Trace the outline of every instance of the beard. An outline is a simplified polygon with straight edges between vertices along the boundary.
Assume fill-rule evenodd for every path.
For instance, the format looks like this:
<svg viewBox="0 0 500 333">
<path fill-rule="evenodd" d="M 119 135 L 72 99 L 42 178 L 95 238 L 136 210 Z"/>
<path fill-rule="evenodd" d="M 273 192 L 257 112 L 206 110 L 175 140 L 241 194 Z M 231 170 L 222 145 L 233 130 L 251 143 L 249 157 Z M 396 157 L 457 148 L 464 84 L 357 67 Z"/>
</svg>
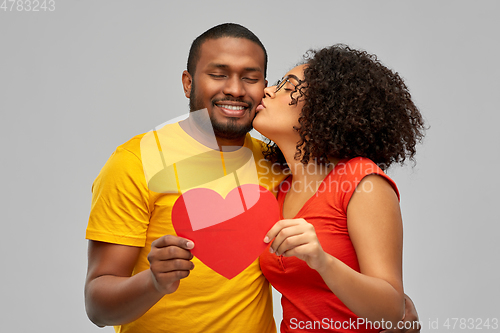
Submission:
<svg viewBox="0 0 500 333">
<path fill-rule="evenodd" d="M 199 124 L 203 127 L 208 126 L 212 126 L 215 136 L 220 138 L 232 140 L 233 139 L 238 139 L 244 137 L 249 131 L 253 129 L 252 120 L 247 123 L 238 123 L 238 121 L 241 121 L 241 118 L 235 118 L 227 117 L 225 122 L 221 122 L 211 113 L 209 113 L 210 124 L 207 123 L 203 124 Z M 195 85 L 193 80 L 192 87 L 189 102 L 190 111 L 192 112 L 200 110 L 205 108 L 202 101 L 198 100 L 195 91 Z M 242 100 L 228 98 L 222 100 L 230 100 L 234 101 L 243 102 Z M 252 109 L 252 103 L 244 102 L 249 104 L 249 108 Z M 212 107 L 216 106 L 215 105 L 215 101 L 212 101 Z"/>
<path fill-rule="evenodd" d="M 210 114 L 210 119 L 216 136 L 221 138 L 228 139 L 237 139 L 245 136 L 253 127 L 251 122 L 243 124 L 238 124 L 237 121 L 240 118 L 227 118 L 227 123 L 222 123 L 218 121 Z"/>
</svg>

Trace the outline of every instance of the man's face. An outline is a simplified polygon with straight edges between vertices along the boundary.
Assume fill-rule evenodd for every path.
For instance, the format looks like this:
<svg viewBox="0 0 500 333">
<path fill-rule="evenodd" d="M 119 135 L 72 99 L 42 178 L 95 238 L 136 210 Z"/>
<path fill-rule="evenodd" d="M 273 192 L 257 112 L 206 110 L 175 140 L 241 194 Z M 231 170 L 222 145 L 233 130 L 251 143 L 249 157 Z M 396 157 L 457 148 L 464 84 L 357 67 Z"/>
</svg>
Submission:
<svg viewBox="0 0 500 333">
<path fill-rule="evenodd" d="M 264 74 L 265 59 L 264 52 L 256 43 L 243 38 L 224 37 L 217 39 L 207 40 L 202 45 L 199 59 L 194 76 L 192 79 L 186 71 L 187 80 L 183 80 L 186 95 L 190 100 L 190 108 L 192 112 L 206 108 L 208 112 L 216 136 L 225 139 L 239 139 L 252 129 L 252 123 L 255 113 L 255 109 L 260 102 L 264 94 L 263 90 L 266 85 Z"/>
</svg>

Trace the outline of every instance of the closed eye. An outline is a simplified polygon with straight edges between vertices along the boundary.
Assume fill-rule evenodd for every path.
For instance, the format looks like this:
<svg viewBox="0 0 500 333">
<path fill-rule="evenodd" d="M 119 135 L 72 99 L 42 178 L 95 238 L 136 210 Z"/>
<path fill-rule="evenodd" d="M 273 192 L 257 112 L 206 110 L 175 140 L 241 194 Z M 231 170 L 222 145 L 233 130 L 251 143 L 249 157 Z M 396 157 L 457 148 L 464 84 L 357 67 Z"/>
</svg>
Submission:
<svg viewBox="0 0 500 333">
<path fill-rule="evenodd" d="M 256 83 L 260 80 L 259 79 L 244 77 L 243 80 L 248 81 L 250 83 Z"/>
<path fill-rule="evenodd" d="M 218 79 L 221 79 L 226 77 L 226 75 L 220 74 L 209 74 L 210 77 Z"/>
</svg>

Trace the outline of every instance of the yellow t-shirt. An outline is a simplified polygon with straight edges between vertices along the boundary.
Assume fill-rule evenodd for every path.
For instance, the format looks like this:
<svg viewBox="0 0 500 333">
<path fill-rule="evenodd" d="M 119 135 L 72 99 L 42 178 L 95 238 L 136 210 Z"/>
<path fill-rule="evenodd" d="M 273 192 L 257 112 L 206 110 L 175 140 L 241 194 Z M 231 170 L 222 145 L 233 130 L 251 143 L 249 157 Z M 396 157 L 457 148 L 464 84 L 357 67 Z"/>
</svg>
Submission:
<svg viewBox="0 0 500 333">
<path fill-rule="evenodd" d="M 236 151 L 222 154 L 220 168 L 208 166 L 203 160 L 210 150 L 185 133 L 177 122 L 164 127 L 160 130 L 136 136 L 126 143 L 118 147 L 109 159 L 94 182 L 91 210 L 86 235 L 86 239 L 124 245 L 142 247 L 141 253 L 134 269 L 133 275 L 150 268 L 147 258 L 153 240 L 167 234 L 176 235 L 171 220 L 171 212 L 173 205 L 180 194 L 191 188 L 200 187 L 211 188 L 225 196 L 230 189 L 235 187 L 234 182 L 241 184 L 255 182 L 254 177 L 264 187 L 274 193 L 284 175 L 262 158 L 262 142 L 247 136 L 244 147 Z M 194 257 L 194 269 L 187 278 L 181 280 L 178 290 L 164 297 L 137 321 L 114 328 L 119 332 L 276 332 L 272 311 L 272 298 L 269 284 L 262 274 L 258 258 L 241 273 L 230 280 L 213 271 Z M 153 176 L 163 169 L 172 174 L 169 182 L 158 183 Z M 253 154 L 253 161 L 244 165 L 231 163 L 240 160 L 241 155 L 250 150 Z M 203 159 L 198 163 L 185 163 L 186 160 L 197 156 Z M 258 172 L 241 172 L 246 168 L 251 171 L 252 167 Z"/>
</svg>

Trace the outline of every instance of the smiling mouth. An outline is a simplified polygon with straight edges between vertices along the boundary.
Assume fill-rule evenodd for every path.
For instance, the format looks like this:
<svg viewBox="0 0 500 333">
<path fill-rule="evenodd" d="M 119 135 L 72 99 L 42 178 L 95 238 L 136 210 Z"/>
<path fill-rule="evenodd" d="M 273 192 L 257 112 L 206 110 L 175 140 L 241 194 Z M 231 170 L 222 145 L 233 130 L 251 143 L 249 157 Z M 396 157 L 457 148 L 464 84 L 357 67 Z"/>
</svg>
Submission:
<svg viewBox="0 0 500 333">
<path fill-rule="evenodd" d="M 249 108 L 248 104 L 230 104 L 226 102 L 219 102 L 214 104 L 221 112 L 224 115 L 228 117 L 243 117 L 247 112 Z"/>
<path fill-rule="evenodd" d="M 245 110 L 246 108 L 247 107 L 239 106 L 230 105 L 222 104 L 218 104 L 217 106 L 221 107 L 219 108 L 224 108 L 229 110 L 238 111 Z"/>
</svg>

